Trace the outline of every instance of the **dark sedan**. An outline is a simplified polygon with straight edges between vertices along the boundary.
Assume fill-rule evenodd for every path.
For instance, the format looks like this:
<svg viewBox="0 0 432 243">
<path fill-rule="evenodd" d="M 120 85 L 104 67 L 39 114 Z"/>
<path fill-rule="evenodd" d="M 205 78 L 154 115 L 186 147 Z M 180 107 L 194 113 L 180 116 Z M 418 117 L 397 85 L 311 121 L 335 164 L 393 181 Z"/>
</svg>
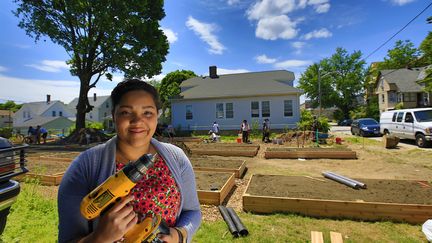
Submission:
<svg viewBox="0 0 432 243">
<path fill-rule="evenodd" d="M 351 132 L 353 135 L 368 136 L 380 136 L 380 127 L 379 123 L 375 120 L 371 118 L 361 118 L 363 119 L 358 119 L 353 121 L 351 125 Z"/>
</svg>

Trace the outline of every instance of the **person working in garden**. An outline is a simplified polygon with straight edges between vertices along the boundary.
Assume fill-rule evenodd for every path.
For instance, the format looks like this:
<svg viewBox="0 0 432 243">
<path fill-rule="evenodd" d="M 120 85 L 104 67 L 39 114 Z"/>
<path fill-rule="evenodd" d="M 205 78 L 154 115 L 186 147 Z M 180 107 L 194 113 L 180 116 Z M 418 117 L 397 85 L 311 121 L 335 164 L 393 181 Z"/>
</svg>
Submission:
<svg viewBox="0 0 432 243">
<path fill-rule="evenodd" d="M 58 242 L 121 242 L 126 232 L 147 216 L 160 215 L 170 227 L 168 235 L 157 235 L 164 242 L 174 243 L 183 242 L 190 242 L 201 223 L 201 212 L 196 190 L 195 177 L 190 161 L 181 149 L 171 144 L 159 142 L 152 137 L 156 129 L 160 106 L 159 96 L 155 88 L 146 82 L 135 79 L 131 79 L 119 83 L 111 93 L 112 115 L 115 124 L 117 135 L 105 143 L 92 148 L 80 154 L 72 163 L 66 172 L 59 187 L 58 198 L 59 229 Z M 88 221 L 80 214 L 80 203 L 84 197 L 109 177 L 129 163 L 135 161 L 143 154 L 159 154 L 154 165 L 135 186 L 128 195 L 95 220 Z"/>
<path fill-rule="evenodd" d="M 242 142 L 244 143 L 248 143 L 249 141 L 249 135 L 250 127 L 247 121 L 248 120 L 243 120 L 242 125 L 241 123 L 241 127 L 240 129 L 242 133 Z"/>
<path fill-rule="evenodd" d="M 263 133 L 262 142 L 268 143 L 269 141 L 270 143 L 270 123 L 269 119 L 266 118 L 263 123 Z"/>
</svg>

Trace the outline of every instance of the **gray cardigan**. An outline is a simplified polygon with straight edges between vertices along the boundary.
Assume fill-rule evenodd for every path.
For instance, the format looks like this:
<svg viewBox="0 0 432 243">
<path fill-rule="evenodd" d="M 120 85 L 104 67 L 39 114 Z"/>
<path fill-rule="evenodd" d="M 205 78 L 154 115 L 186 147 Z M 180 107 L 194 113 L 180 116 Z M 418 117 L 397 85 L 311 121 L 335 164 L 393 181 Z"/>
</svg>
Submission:
<svg viewBox="0 0 432 243">
<path fill-rule="evenodd" d="M 115 154 L 117 137 L 114 137 L 105 143 L 92 148 L 82 153 L 71 163 L 64 176 L 60 185 L 58 195 L 59 233 L 58 239 L 59 243 L 73 241 L 89 234 L 91 230 L 88 221 L 80 214 L 80 203 L 84 196 L 85 196 L 109 177 L 115 173 Z M 201 212 L 196 190 L 195 177 L 190 161 L 181 149 L 173 145 L 165 143 L 164 144 L 152 138 L 151 143 L 162 157 L 171 171 L 181 193 L 181 201 L 180 210 L 177 216 L 176 223 L 176 227 L 183 227 L 187 230 L 188 236 L 187 242 L 190 242 L 194 234 L 197 230 L 201 222 Z M 98 220 L 95 220 L 93 228 L 95 228 Z"/>
</svg>

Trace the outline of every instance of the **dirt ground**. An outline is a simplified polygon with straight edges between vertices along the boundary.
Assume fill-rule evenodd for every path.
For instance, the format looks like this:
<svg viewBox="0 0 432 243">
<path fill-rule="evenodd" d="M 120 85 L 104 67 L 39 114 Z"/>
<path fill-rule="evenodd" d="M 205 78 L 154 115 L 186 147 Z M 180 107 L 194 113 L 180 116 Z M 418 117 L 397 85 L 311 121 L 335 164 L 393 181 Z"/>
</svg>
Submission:
<svg viewBox="0 0 432 243">
<path fill-rule="evenodd" d="M 196 182 L 197 190 L 206 190 L 213 191 L 220 190 L 227 181 L 232 174 L 233 173 L 223 173 L 203 172 L 195 172 L 195 178 Z"/>
<path fill-rule="evenodd" d="M 257 156 L 252 158 L 244 157 L 227 157 L 223 159 L 236 160 L 246 160 L 247 171 L 242 179 L 235 179 L 235 186 L 224 204 L 235 209 L 237 212 L 242 211 L 242 197 L 252 174 L 283 175 L 288 175 L 322 177 L 322 171 L 331 171 L 351 178 L 396 180 L 401 179 L 427 181 L 431 182 L 432 178 L 432 149 L 420 149 L 400 146 L 399 149 L 385 149 L 381 143 L 372 139 L 366 139 L 355 142 L 344 141 L 342 144 L 357 152 L 358 159 L 352 160 L 320 159 L 303 160 L 291 159 L 264 159 L 264 152 L 267 147 L 291 147 L 286 144 L 282 145 L 270 144 L 265 144 L 254 141 L 254 144 L 260 144 L 260 149 Z M 202 205 L 203 220 L 208 221 L 213 221 L 222 219 L 216 206 L 206 205 Z M 45 189 L 51 195 L 55 195 L 58 187 L 50 187 Z M 296 142 L 289 144 L 293 147 L 297 147 Z"/>
<path fill-rule="evenodd" d="M 329 179 L 299 176 L 262 175 L 254 175 L 251 180 L 247 193 L 253 195 L 258 195 L 297 198 L 326 199 L 333 200 L 356 201 L 394 203 L 415 204 L 421 204 L 432 205 L 432 185 L 426 182 L 399 180 L 366 179 L 358 178 L 352 178 L 366 184 L 368 189 L 359 189 L 357 190 Z"/>
<path fill-rule="evenodd" d="M 36 157 L 32 158 L 28 158 L 27 161 L 27 167 L 31 173 L 47 175 L 51 175 L 56 173 L 65 172 L 68 167 L 69 167 L 70 163 L 71 162 L 43 160 L 45 159 L 42 157 Z"/>
</svg>

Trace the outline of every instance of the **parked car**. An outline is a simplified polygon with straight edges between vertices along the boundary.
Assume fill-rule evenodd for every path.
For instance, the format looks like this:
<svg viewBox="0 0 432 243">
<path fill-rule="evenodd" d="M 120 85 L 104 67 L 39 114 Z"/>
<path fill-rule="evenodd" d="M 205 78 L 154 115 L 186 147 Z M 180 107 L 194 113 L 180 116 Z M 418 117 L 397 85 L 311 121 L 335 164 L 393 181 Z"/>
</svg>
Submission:
<svg viewBox="0 0 432 243">
<path fill-rule="evenodd" d="M 351 133 L 354 135 L 359 135 L 363 137 L 366 136 L 380 136 L 380 127 L 379 123 L 375 120 L 371 118 L 360 118 L 362 119 L 357 119 L 352 122 L 351 127 Z"/>
<path fill-rule="evenodd" d="M 352 119 L 345 119 L 338 122 L 339 127 L 340 126 L 351 126 L 351 125 L 353 121 Z"/>
<path fill-rule="evenodd" d="M 391 134 L 396 136 L 402 139 L 410 139 L 415 140 L 416 145 L 419 147 L 426 147 L 432 144 L 432 108 L 417 108 L 415 109 L 405 109 L 383 112 L 380 117 L 380 129 L 381 133 L 386 134 Z"/>
<path fill-rule="evenodd" d="M 10 208 L 17 199 L 18 195 L 20 191 L 20 187 L 19 182 L 10 179 L 16 176 L 27 172 L 28 171 L 25 166 L 25 153 L 24 149 L 28 146 L 13 147 L 11 143 L 7 139 L 0 137 L 0 235 L 2 234 L 6 225 L 7 217 L 9 213 Z"/>
</svg>

